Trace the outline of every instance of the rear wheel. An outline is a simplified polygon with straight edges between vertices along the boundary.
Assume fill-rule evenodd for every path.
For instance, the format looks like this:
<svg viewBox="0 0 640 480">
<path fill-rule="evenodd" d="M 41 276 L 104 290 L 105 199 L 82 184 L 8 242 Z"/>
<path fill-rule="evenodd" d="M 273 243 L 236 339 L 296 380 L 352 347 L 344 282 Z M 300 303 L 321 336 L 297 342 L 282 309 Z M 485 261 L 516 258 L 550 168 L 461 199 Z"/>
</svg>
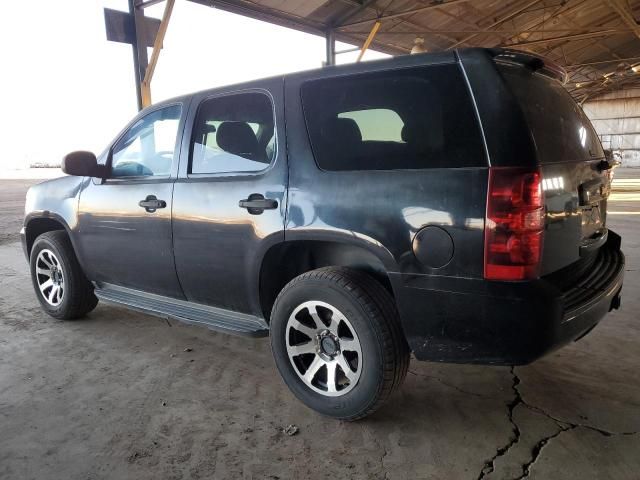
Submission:
<svg viewBox="0 0 640 480">
<path fill-rule="evenodd" d="M 322 414 L 345 420 L 358 420 L 376 411 L 401 384 L 406 374 L 409 362 L 409 350 L 401 330 L 393 299 L 386 289 L 370 276 L 347 268 L 328 267 L 306 273 L 292 280 L 282 291 L 275 302 L 271 318 L 271 344 L 276 364 L 283 378 L 291 390 L 303 403 Z"/>
<path fill-rule="evenodd" d="M 96 307 L 98 300 L 93 291 L 93 286 L 86 278 L 78 262 L 67 234 L 63 231 L 52 231 L 40 235 L 35 241 L 30 254 L 30 267 L 33 286 L 41 305 L 46 312 L 53 317 L 61 319 L 72 319 L 81 318 Z"/>
</svg>

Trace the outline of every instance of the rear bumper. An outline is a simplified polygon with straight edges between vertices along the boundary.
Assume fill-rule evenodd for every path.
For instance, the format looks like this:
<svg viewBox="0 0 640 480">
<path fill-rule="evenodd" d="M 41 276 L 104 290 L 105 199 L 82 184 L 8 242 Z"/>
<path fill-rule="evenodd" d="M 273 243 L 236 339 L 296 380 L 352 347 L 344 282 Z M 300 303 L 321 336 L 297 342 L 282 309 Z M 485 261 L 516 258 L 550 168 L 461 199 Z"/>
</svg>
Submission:
<svg viewBox="0 0 640 480">
<path fill-rule="evenodd" d="M 446 279 L 417 275 L 392 274 L 392 281 L 406 337 L 417 359 L 446 362 L 515 365 L 529 363 L 554 350 L 587 334 L 610 310 L 619 307 L 624 274 L 624 256 L 620 250 L 620 237 L 611 231 L 607 244 L 600 249 L 597 260 L 587 273 L 577 277 L 569 286 L 559 286 L 551 277 L 523 283 L 491 282 L 480 279 Z"/>
</svg>

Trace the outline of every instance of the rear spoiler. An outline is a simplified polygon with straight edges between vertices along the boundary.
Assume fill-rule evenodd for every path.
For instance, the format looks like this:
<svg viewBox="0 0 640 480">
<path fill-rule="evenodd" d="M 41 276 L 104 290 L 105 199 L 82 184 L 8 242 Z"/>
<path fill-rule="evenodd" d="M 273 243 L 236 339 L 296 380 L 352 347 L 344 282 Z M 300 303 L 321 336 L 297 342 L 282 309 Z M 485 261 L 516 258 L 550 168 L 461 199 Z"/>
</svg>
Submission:
<svg viewBox="0 0 640 480">
<path fill-rule="evenodd" d="M 560 81 L 564 85 L 567 81 L 568 75 L 565 69 L 559 65 L 548 60 L 541 56 L 531 53 L 517 50 L 500 48 L 486 49 L 497 63 L 521 65 L 531 69 L 531 70 L 542 74 Z"/>
</svg>

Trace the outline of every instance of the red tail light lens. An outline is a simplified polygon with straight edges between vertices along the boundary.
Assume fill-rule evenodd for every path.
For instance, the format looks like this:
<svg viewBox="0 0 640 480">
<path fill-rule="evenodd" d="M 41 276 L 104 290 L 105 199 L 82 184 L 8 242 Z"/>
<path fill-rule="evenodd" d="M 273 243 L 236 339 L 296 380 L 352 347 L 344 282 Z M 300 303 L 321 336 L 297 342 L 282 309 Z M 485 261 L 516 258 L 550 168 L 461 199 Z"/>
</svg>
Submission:
<svg viewBox="0 0 640 480">
<path fill-rule="evenodd" d="M 523 280 L 539 277 L 544 227 L 544 208 L 541 184 L 541 176 L 539 172 L 517 168 L 490 167 L 485 232 L 484 276 L 488 280 Z"/>
</svg>

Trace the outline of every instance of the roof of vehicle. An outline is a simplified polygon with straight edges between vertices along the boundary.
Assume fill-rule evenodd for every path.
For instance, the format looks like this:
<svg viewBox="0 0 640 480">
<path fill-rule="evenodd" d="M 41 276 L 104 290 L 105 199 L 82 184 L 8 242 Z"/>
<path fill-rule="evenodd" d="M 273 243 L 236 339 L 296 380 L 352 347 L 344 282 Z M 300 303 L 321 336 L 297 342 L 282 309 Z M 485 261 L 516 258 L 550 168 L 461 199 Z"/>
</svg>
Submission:
<svg viewBox="0 0 640 480">
<path fill-rule="evenodd" d="M 372 71 L 423 65 L 430 65 L 444 63 L 452 63 L 457 61 L 455 51 L 447 52 L 426 53 L 415 55 L 405 55 L 363 62 L 321 67 L 320 68 L 255 79 L 240 83 L 230 84 L 189 93 L 158 102 L 144 110 L 151 110 L 158 106 L 187 101 L 192 96 L 209 93 L 214 94 L 262 87 L 266 83 L 278 79 L 294 78 L 300 76 L 311 78 L 315 76 L 319 78 L 362 73 Z"/>
<path fill-rule="evenodd" d="M 497 61 L 521 64 L 562 81 L 566 80 L 566 72 L 559 66 L 537 55 L 524 52 L 505 49 L 495 48 L 493 49 L 467 49 L 410 55 L 401 55 L 388 58 L 369 61 L 331 66 L 251 80 L 244 82 L 216 87 L 194 92 L 169 99 L 155 104 L 149 108 L 151 109 L 159 105 L 164 105 L 187 100 L 192 96 L 203 94 L 216 94 L 247 89 L 262 88 L 264 84 L 274 80 L 301 77 L 307 79 L 349 75 L 388 69 L 458 62 L 458 52 L 473 50 L 485 51 L 488 55 Z"/>
</svg>

